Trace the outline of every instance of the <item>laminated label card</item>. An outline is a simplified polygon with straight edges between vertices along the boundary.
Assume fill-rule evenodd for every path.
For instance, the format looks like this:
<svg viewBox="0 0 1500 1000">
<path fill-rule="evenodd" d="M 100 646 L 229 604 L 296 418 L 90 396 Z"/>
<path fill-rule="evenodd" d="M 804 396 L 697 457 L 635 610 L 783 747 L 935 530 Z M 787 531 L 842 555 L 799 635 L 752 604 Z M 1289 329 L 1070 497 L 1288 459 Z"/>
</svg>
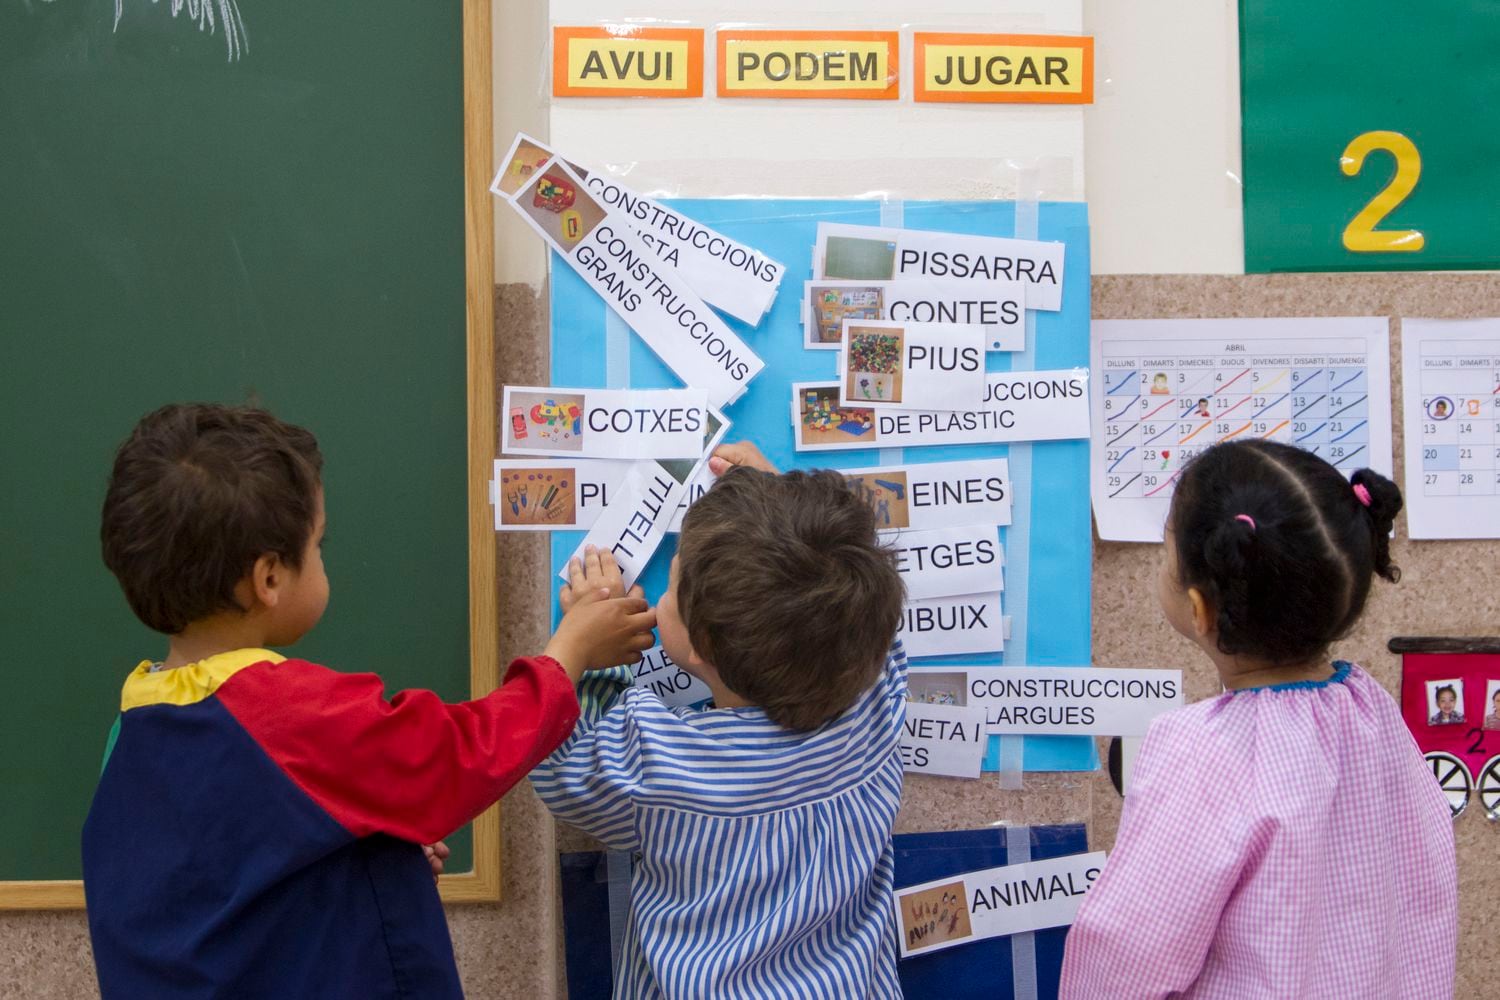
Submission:
<svg viewBox="0 0 1500 1000">
<path fill-rule="evenodd" d="M 841 404 L 919 410 L 978 408 L 985 395 L 984 330 L 982 326 L 932 323 L 905 323 L 877 320 L 845 320 L 842 333 L 841 378 Z"/>
<path fill-rule="evenodd" d="M 504 418 L 501 452 L 593 458 L 700 458 L 711 416 L 706 397 L 701 389 L 659 390 L 631 390 L 506 386 L 503 395 Z"/>
<path fill-rule="evenodd" d="M 584 181 L 564 161 L 554 158 L 535 170 L 508 202 L 526 220 L 687 385 L 703 389 L 715 405 L 723 406 L 737 398 L 765 364 L 688 285 L 675 268 L 664 262 L 626 215 L 604 203 L 585 187 Z"/>
<path fill-rule="evenodd" d="M 675 663 L 661 646 L 656 646 L 642 653 L 642 660 L 632 666 L 632 686 L 653 691 L 667 707 L 689 706 L 711 699 L 711 691 L 703 681 L 690 674 Z"/>
<path fill-rule="evenodd" d="M 1060 310 L 1065 244 L 1052 241 L 1035 241 L 894 228 L 819 222 L 814 259 L 814 279 L 872 279 L 877 280 L 950 279 L 968 282 L 1019 281 L 1026 286 L 1026 308 L 1050 311 Z"/>
<path fill-rule="evenodd" d="M 846 405 L 842 400 L 839 383 L 813 382 L 793 383 L 792 416 L 797 451 L 806 451 L 1008 442 L 1085 438 L 1089 436 L 1088 373 L 1084 368 L 1046 371 L 986 373 L 985 403 L 976 410 L 879 410 L 867 404 Z"/>
<path fill-rule="evenodd" d="M 984 714 L 982 709 L 940 704 L 913 703 L 908 705 L 900 741 L 900 751 L 905 771 L 913 773 L 927 773 L 956 777 L 979 778 L 988 738 L 984 731 Z"/>
<path fill-rule="evenodd" d="M 897 565 L 910 599 L 922 599 L 962 594 L 973 594 L 1003 589 L 1003 554 L 996 527 L 979 525 L 926 530 L 909 530 L 882 532 L 882 542 L 896 553 Z"/>
<path fill-rule="evenodd" d="M 1106 858 L 1105 852 L 1095 852 L 971 872 L 896 890 L 895 898 L 901 957 L 922 954 L 985 939 L 1072 924 L 1083 897 L 1100 874 Z"/>
<path fill-rule="evenodd" d="M 1004 628 L 1000 591 L 986 593 L 950 596 L 910 601 L 904 606 L 898 632 L 908 656 L 916 658 L 1004 651 Z M 962 679 L 957 683 L 962 695 Z"/>
<path fill-rule="evenodd" d="M 970 282 L 946 280 L 859 281 L 830 279 L 804 282 L 804 331 L 806 348 L 818 350 L 840 350 L 844 320 L 892 320 L 900 322 L 928 322 L 983 325 L 986 351 L 1020 351 L 1025 349 L 1025 286 L 1019 281 Z"/>
<path fill-rule="evenodd" d="M 661 261 L 677 271 L 683 281 L 706 302 L 751 325 L 757 325 L 772 304 L 785 271 L 783 265 L 760 252 L 681 215 L 677 211 L 641 195 L 606 175 L 586 170 L 569 160 L 562 160 L 583 183 L 588 192 L 604 206 L 623 215 Z M 512 201 L 537 171 L 558 154 L 550 146 L 519 132 L 491 187 L 492 192 Z"/>
<path fill-rule="evenodd" d="M 499 459 L 495 461 L 492 491 L 496 531 L 545 531 L 589 528 L 610 500 L 611 494 L 624 478 L 632 463 L 624 460 L 592 460 L 543 462 Z"/>
<path fill-rule="evenodd" d="M 1012 519 L 1011 496 L 1007 458 L 961 462 L 912 463 L 904 465 L 840 470 L 856 493 L 869 504 L 876 514 L 877 527 L 883 529 L 906 528 L 924 529 L 970 525 L 1009 525 Z"/>
<path fill-rule="evenodd" d="M 931 700 L 921 696 L 928 690 L 945 694 L 937 701 L 981 708 L 985 711 L 987 733 L 1003 735 L 1072 735 L 1142 737 L 1153 719 L 1184 704 L 1181 670 L 1078 667 L 939 666 L 910 668 L 909 684 L 913 700 Z M 957 692 L 951 702 L 946 693 Z"/>
<path fill-rule="evenodd" d="M 590 545 L 610 552 L 618 563 L 626 589 L 632 586 L 655 553 L 665 535 L 667 526 L 684 492 L 685 483 L 673 476 L 663 464 L 655 461 L 641 461 L 633 464 L 616 493 L 617 497 L 597 518 L 592 528 L 575 550 L 569 560 L 582 558 L 585 550 Z M 568 565 L 564 564 L 557 576 L 565 581 L 569 579 Z"/>
</svg>

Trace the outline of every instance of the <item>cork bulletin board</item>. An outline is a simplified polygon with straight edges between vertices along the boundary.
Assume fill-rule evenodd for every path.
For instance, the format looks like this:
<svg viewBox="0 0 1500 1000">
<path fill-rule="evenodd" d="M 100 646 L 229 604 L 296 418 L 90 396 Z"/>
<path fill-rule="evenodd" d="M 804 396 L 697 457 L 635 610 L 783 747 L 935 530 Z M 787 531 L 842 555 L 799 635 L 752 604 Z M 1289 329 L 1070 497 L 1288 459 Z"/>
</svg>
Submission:
<svg viewBox="0 0 1500 1000">
<path fill-rule="evenodd" d="M 1399 357 L 1400 315 L 1446 318 L 1482 317 L 1500 311 L 1500 275 L 1412 274 L 1288 274 L 1235 276 L 1096 276 L 1092 282 L 1094 319 L 1234 317 L 1388 316 L 1393 357 Z M 1390 636 L 1420 634 L 1491 634 L 1500 622 L 1500 541 L 1412 542 L 1406 538 L 1404 516 L 1398 522 L 1393 554 L 1404 573 L 1400 584 L 1375 586 L 1363 623 L 1338 649 L 1339 655 L 1360 663 L 1395 696 L 1399 695 L 1401 660 L 1385 650 Z M 1027 774 L 1022 791 L 1001 791 L 991 775 L 976 782 L 908 774 L 896 832 L 973 829 L 993 824 L 1088 823 L 1090 850 L 1112 849 L 1122 801 L 1103 771 L 1090 774 L 1056 773 Z M 1092 659 L 1097 666 L 1182 668 L 1189 702 L 1219 693 L 1212 665 L 1163 621 L 1155 601 L 1160 545 L 1101 542 L 1094 539 Z M 1470 808 L 1456 822 L 1460 884 L 1460 943 L 1456 996 L 1480 996 L 1500 975 L 1500 960 L 1487 945 L 1500 921 L 1490 901 L 1500 892 L 1500 873 L 1489 873 L 1500 839 L 1500 825 L 1485 820 L 1482 809 Z M 540 540 L 507 535 L 500 542 L 502 568 L 524 564 L 520 554 L 541 544 Z M 596 850 L 600 846 L 575 830 L 558 829 L 558 851 Z M 530 577 L 502 584 L 506 593 L 535 590 L 538 604 L 546 599 L 544 582 Z M 1403 479 L 1401 427 L 1394 427 L 1397 482 Z M 1393 391 L 1400 399 L 1399 371 L 1393 371 Z M 545 322 L 528 333 L 544 339 Z"/>
</svg>

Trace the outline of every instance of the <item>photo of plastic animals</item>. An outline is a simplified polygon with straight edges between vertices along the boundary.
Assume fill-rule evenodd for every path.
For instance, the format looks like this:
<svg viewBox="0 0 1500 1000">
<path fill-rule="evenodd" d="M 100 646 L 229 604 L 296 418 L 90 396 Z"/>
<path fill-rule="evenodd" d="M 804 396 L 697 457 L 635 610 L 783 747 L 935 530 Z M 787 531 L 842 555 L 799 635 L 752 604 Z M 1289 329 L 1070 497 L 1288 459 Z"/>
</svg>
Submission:
<svg viewBox="0 0 1500 1000">
<path fill-rule="evenodd" d="M 901 930 L 908 951 L 972 937 L 972 929 L 963 880 L 959 880 L 901 897 Z"/>
</svg>

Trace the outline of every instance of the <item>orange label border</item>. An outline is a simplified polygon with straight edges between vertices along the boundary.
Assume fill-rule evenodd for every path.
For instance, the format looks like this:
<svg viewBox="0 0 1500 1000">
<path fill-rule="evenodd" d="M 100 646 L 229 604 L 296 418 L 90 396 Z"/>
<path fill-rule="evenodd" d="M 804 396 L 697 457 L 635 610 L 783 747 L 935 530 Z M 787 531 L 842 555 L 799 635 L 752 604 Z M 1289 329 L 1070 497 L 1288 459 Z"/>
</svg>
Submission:
<svg viewBox="0 0 1500 1000">
<path fill-rule="evenodd" d="M 655 28 L 621 25 L 613 27 L 553 25 L 552 30 L 552 97 L 558 98 L 596 97 L 611 98 L 645 98 L 668 99 L 701 98 L 703 94 L 705 28 Z M 685 41 L 688 45 L 687 76 L 686 86 L 680 90 L 632 88 L 572 87 L 568 81 L 568 41 L 572 39 L 617 39 L 631 37 L 654 41 Z"/>
<path fill-rule="evenodd" d="M 914 62 L 913 101 L 919 103 L 985 103 L 1058 104 L 1092 104 L 1094 96 L 1094 35 L 1053 35 L 913 32 Z M 1044 48 L 1083 48 L 1083 79 L 1081 93 L 1011 93 L 936 92 L 928 90 L 925 84 L 926 68 L 926 48 L 927 44 L 966 45 L 1008 45 Z"/>
<path fill-rule="evenodd" d="M 812 99 L 831 100 L 900 100 L 900 32 L 879 30 L 793 30 L 755 29 L 751 30 L 716 30 L 716 55 L 717 97 L 724 98 Z M 888 49 L 888 85 L 882 90 L 835 90 L 761 89 L 728 91 L 725 56 L 727 43 L 732 40 L 764 41 L 839 40 L 866 42 L 886 42 Z"/>
</svg>

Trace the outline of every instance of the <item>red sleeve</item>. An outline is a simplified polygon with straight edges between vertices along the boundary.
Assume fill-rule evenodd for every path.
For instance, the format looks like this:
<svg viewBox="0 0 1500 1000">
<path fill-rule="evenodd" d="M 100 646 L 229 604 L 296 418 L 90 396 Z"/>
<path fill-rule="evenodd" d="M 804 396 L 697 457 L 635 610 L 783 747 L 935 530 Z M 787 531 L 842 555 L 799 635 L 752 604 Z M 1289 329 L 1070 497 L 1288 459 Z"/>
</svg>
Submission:
<svg viewBox="0 0 1500 1000">
<path fill-rule="evenodd" d="M 382 680 L 374 674 L 344 674 L 302 660 L 258 664 L 237 672 L 218 689 L 217 697 L 259 745 L 297 785 L 357 838 L 381 832 L 418 843 L 430 843 L 452 833 L 502 796 L 566 738 L 580 716 L 572 680 L 555 660 L 541 656 L 514 660 L 501 686 L 483 699 L 448 705 L 428 690 L 402 691 L 386 702 Z"/>
</svg>

